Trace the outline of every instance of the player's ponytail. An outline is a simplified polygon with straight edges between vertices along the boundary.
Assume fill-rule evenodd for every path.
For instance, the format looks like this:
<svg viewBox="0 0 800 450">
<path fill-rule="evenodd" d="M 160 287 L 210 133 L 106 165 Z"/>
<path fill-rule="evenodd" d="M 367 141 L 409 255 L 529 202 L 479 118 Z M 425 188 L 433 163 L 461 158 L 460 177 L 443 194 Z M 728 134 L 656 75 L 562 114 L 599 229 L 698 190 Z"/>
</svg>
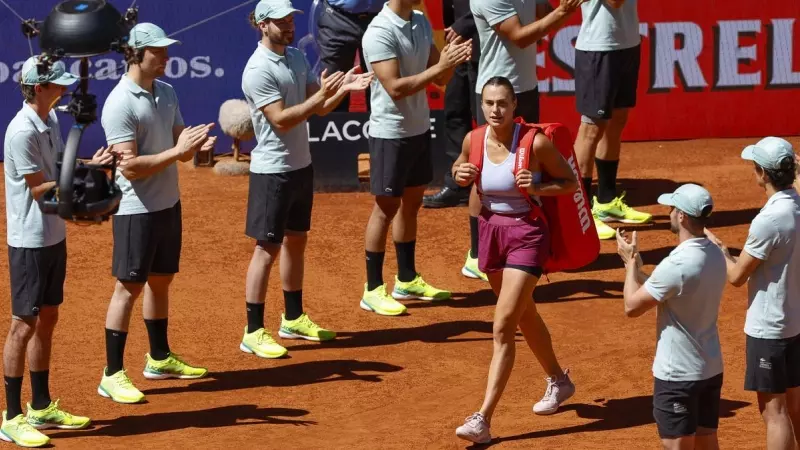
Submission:
<svg viewBox="0 0 800 450">
<path fill-rule="evenodd" d="M 794 158 L 790 157 L 786 157 L 781 160 L 779 165 L 779 169 L 770 169 L 762 168 L 766 176 L 769 183 L 778 191 L 785 190 L 791 188 L 795 181 L 796 175 L 796 162 Z"/>
</svg>

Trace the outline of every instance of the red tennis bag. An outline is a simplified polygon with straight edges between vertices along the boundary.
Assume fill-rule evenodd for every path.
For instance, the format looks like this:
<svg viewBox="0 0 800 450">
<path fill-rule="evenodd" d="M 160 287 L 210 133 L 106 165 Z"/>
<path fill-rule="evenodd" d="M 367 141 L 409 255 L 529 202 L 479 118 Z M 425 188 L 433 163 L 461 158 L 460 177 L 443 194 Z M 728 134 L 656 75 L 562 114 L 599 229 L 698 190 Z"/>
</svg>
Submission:
<svg viewBox="0 0 800 450">
<path fill-rule="evenodd" d="M 550 273 L 581 268 L 595 261 L 600 251 L 600 242 L 594 222 L 588 197 L 579 172 L 571 134 L 565 126 L 559 123 L 528 124 L 519 118 L 515 121 L 521 125 L 519 142 L 515 158 L 514 175 L 520 170 L 529 167 L 532 145 L 536 134 L 543 133 L 554 145 L 569 164 L 578 181 L 579 189 L 571 194 L 552 196 L 540 196 L 542 207 L 533 201 L 525 189 L 520 190 L 532 207 L 532 215 L 542 217 L 549 227 L 551 239 L 551 254 L 543 269 L 544 273 Z M 479 172 L 474 183 L 479 187 L 479 178 L 482 167 L 484 151 L 483 147 L 487 124 L 472 130 L 469 162 L 478 167 Z M 542 169 L 542 182 L 553 179 Z"/>
</svg>

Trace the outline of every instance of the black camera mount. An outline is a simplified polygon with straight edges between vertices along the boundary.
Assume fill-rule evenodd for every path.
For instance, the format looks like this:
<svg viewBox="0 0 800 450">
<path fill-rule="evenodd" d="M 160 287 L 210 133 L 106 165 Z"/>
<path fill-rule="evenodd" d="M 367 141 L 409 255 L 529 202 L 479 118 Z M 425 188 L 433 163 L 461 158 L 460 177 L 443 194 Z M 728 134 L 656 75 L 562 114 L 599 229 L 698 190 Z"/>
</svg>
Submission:
<svg viewBox="0 0 800 450">
<path fill-rule="evenodd" d="M 123 53 L 126 47 L 127 35 L 138 19 L 138 9 L 131 8 L 122 16 L 107 0 L 63 0 L 54 7 L 43 23 L 30 18 L 22 22 L 22 32 L 29 39 L 38 36 L 42 53 L 38 58 L 37 68 L 40 74 L 48 73 L 56 62 L 65 58 L 80 58 L 80 80 L 66 107 L 58 107 L 58 111 L 69 113 L 76 120 L 70 131 L 63 152 L 59 152 L 57 161 L 58 179 L 57 187 L 44 195 L 43 210 L 46 214 L 57 214 L 64 219 L 77 222 L 101 223 L 117 211 L 122 194 L 115 182 L 116 163 L 103 166 L 82 163 L 78 164 L 78 150 L 83 135 L 88 126 L 97 121 L 97 105 L 96 96 L 89 93 L 89 58 L 109 52 Z M 106 174 L 106 169 L 111 171 L 110 180 Z"/>
</svg>

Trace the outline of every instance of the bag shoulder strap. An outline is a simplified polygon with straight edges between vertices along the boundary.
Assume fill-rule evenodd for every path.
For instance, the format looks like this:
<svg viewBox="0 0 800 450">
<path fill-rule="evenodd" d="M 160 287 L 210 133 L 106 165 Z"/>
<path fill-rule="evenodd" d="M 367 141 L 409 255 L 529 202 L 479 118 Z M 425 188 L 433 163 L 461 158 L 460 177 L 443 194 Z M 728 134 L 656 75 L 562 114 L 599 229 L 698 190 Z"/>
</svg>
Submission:
<svg viewBox="0 0 800 450">
<path fill-rule="evenodd" d="M 487 130 L 487 125 L 484 125 L 470 131 L 470 153 L 469 162 L 477 166 L 480 172 L 482 167 L 484 152 L 484 143 Z"/>
<path fill-rule="evenodd" d="M 483 125 L 470 131 L 470 153 L 469 162 L 478 168 L 478 173 L 475 178 L 474 183 L 477 188 L 478 193 L 481 193 L 479 180 L 481 174 L 484 157 L 484 146 L 488 125 Z"/>
<path fill-rule="evenodd" d="M 516 151 L 514 169 L 514 174 L 523 169 L 528 169 L 530 164 L 531 157 L 531 153 L 536 153 L 533 149 L 533 144 L 536 134 L 543 131 L 542 129 L 534 125 L 523 123 L 520 132 L 521 137 Z M 520 189 L 521 192 L 531 206 L 539 206 L 533 200 L 529 194 L 525 189 Z"/>
</svg>

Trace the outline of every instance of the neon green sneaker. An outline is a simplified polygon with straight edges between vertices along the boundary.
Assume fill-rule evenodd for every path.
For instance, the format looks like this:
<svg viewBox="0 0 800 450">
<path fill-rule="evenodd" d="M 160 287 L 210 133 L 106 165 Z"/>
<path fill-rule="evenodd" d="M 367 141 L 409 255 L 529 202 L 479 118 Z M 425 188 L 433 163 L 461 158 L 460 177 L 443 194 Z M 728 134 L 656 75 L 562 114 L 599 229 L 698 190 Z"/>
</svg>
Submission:
<svg viewBox="0 0 800 450">
<path fill-rule="evenodd" d="M 245 326 L 245 333 L 240 344 L 240 350 L 246 353 L 254 354 L 262 358 L 273 359 L 282 357 L 288 353 L 287 349 L 277 343 L 266 329 L 261 328 L 251 333 L 247 333 L 247 326 Z"/>
<path fill-rule="evenodd" d="M 468 250 L 465 263 L 461 270 L 461 274 L 469 278 L 478 279 L 485 281 L 488 281 L 488 278 L 486 274 L 480 271 L 478 264 L 478 258 L 472 258 Z"/>
<path fill-rule="evenodd" d="M 592 209 L 593 215 L 599 220 L 603 222 L 608 222 L 615 221 L 624 223 L 635 224 L 647 223 L 652 219 L 652 215 L 647 213 L 637 211 L 625 204 L 623 200 L 626 193 L 624 193 L 610 202 L 605 204 L 598 203 L 597 198 L 593 197 L 594 203 Z"/>
<path fill-rule="evenodd" d="M 209 372 L 206 368 L 189 366 L 180 356 L 172 352 L 167 358 L 162 361 L 156 361 L 148 354 L 145 355 L 146 363 L 143 373 L 144 377 L 151 380 L 172 378 L 185 379 L 197 379 L 205 377 Z"/>
<path fill-rule="evenodd" d="M 594 222 L 598 235 L 599 239 L 604 240 L 614 239 L 616 236 L 616 230 L 600 220 L 595 217 Z"/>
<path fill-rule="evenodd" d="M 46 445 L 50 442 L 50 438 L 40 432 L 30 425 L 23 414 L 18 415 L 9 421 L 6 417 L 7 412 L 3 410 L 3 416 L 2 425 L 0 428 L 0 439 L 5 441 L 14 443 L 20 446 L 32 448 Z"/>
<path fill-rule="evenodd" d="M 109 398 L 116 402 L 128 404 L 141 402 L 145 398 L 144 394 L 135 387 L 127 374 L 125 368 L 109 376 L 106 373 L 104 368 L 103 376 L 97 390 L 98 394 L 104 397 Z"/>
<path fill-rule="evenodd" d="M 54 402 L 51 402 L 49 406 L 42 410 L 35 410 L 27 403 L 27 415 L 26 419 L 29 424 L 38 430 L 45 429 L 54 428 L 72 430 L 82 429 L 88 426 L 91 421 L 89 417 L 75 416 L 59 408 L 59 399 Z"/>
<path fill-rule="evenodd" d="M 291 321 L 286 320 L 283 314 L 281 324 L 279 331 L 279 336 L 286 339 L 304 339 L 312 341 L 326 341 L 334 339 L 337 333 L 322 328 L 311 320 L 307 314 L 303 313 L 300 317 Z"/>
<path fill-rule="evenodd" d="M 423 280 L 422 275 L 418 274 L 413 281 L 407 282 L 401 282 L 396 276 L 394 289 L 391 296 L 396 299 L 418 299 L 432 301 L 439 301 L 451 298 L 451 292 L 438 289 L 433 287 Z"/>
<path fill-rule="evenodd" d="M 364 292 L 359 306 L 366 311 L 374 312 L 381 315 L 392 316 L 400 315 L 406 312 L 407 308 L 402 304 L 398 302 L 387 293 L 386 288 L 386 283 L 380 286 L 371 291 L 367 291 L 367 285 L 365 282 Z"/>
</svg>

